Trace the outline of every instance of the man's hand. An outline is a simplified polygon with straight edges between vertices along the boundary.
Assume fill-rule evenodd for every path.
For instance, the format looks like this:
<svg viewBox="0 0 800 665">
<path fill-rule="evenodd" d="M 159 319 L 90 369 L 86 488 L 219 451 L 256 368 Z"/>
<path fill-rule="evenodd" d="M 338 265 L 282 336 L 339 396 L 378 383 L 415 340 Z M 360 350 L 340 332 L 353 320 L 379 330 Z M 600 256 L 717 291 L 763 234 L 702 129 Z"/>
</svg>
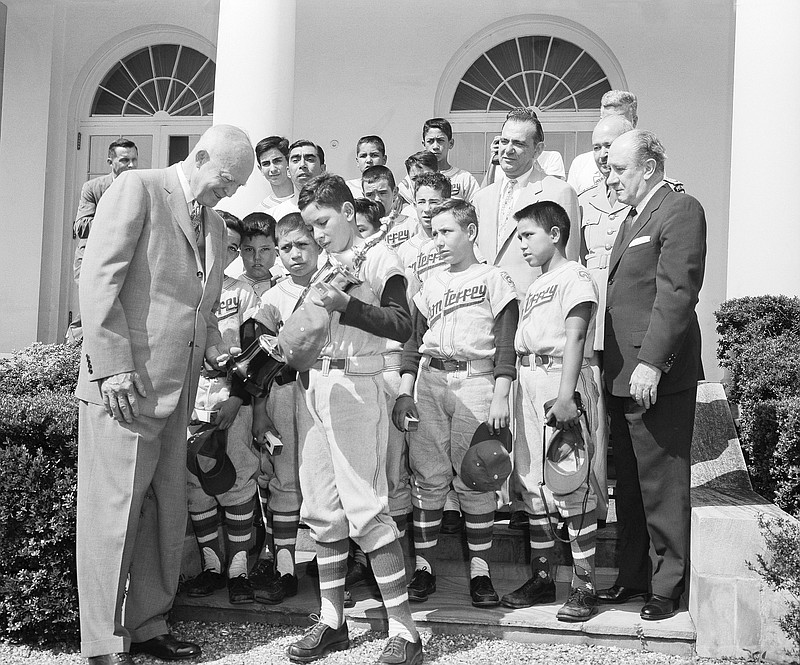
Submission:
<svg viewBox="0 0 800 665">
<path fill-rule="evenodd" d="M 215 423 L 220 430 L 226 430 L 231 426 L 242 404 L 242 400 L 240 397 L 232 396 L 217 405 L 218 411 Z"/>
<path fill-rule="evenodd" d="M 109 416 L 120 422 L 132 423 L 134 419 L 138 417 L 140 412 L 137 397 L 137 393 L 143 398 L 147 397 L 144 385 L 137 372 L 122 372 L 100 380 L 100 387 L 105 409 Z"/>
<path fill-rule="evenodd" d="M 319 282 L 313 286 L 309 293 L 309 298 L 313 303 L 323 307 L 330 313 L 337 311 L 344 313 L 351 297 L 337 287 L 327 283 Z"/>
<path fill-rule="evenodd" d="M 657 388 L 662 372 L 659 368 L 644 362 L 640 362 L 634 370 L 631 376 L 630 383 L 630 394 L 637 404 L 647 409 L 657 401 Z"/>
<path fill-rule="evenodd" d="M 409 395 L 399 395 L 392 410 L 391 418 L 394 425 L 399 431 L 403 432 L 407 431 L 405 427 L 405 421 L 406 415 L 418 419 L 419 415 L 414 399 Z"/>
<path fill-rule="evenodd" d="M 224 371 L 227 361 L 231 358 L 241 353 L 242 349 L 238 347 L 230 347 L 228 354 L 220 351 L 217 346 L 211 346 L 206 349 L 205 355 L 205 359 L 209 366 L 218 371 Z"/>
</svg>

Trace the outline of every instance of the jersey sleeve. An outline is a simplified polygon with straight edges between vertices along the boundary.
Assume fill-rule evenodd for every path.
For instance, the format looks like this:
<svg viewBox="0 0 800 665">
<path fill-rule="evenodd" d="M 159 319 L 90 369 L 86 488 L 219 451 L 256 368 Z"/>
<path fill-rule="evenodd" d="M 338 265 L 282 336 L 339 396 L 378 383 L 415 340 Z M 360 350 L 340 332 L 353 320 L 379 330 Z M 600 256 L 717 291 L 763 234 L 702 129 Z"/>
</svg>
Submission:
<svg viewBox="0 0 800 665">
<path fill-rule="evenodd" d="M 505 308 L 508 303 L 517 298 L 516 287 L 511 277 L 505 271 L 497 269 L 492 269 L 487 276 L 487 283 L 489 300 L 494 318 L 496 318 Z"/>
<path fill-rule="evenodd" d="M 397 275 L 405 277 L 404 267 L 396 251 L 392 249 L 383 243 L 379 243 L 368 250 L 366 259 L 362 269 L 362 279 L 367 282 L 372 290 L 379 298 L 385 289 L 386 283 L 392 276 Z"/>
<path fill-rule="evenodd" d="M 570 271 L 565 275 L 565 279 L 561 290 L 562 310 L 566 317 L 573 308 L 578 305 L 587 302 L 592 304 L 593 313 L 596 308 L 598 303 L 598 289 L 590 273 L 582 266 L 574 265 Z"/>
</svg>

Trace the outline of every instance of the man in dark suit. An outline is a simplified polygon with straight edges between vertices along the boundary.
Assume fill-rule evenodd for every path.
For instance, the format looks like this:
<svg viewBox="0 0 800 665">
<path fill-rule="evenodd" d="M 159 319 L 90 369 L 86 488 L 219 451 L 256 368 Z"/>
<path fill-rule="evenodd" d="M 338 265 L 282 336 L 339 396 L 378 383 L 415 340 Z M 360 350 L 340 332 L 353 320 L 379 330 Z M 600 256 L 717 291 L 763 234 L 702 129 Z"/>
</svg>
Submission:
<svg viewBox="0 0 800 665">
<path fill-rule="evenodd" d="M 186 482 L 186 430 L 204 357 L 215 366 L 226 359 L 214 311 L 219 298 L 225 263 L 225 225 L 212 207 L 246 182 L 253 168 L 253 150 L 245 133 L 235 127 L 220 125 L 207 130 L 186 160 L 167 169 L 132 171 L 121 174 L 101 198 L 87 246 L 80 283 L 84 337 L 78 384 L 79 418 L 77 512 L 77 564 L 82 650 L 92 665 L 133 662 L 128 652 L 150 654 L 165 660 L 199 656 L 200 648 L 169 635 L 166 619 L 177 589 L 187 517 Z"/>
<path fill-rule="evenodd" d="M 664 181 L 665 150 L 653 133 L 637 129 L 618 136 L 612 144 L 607 158 L 611 171 L 606 182 L 621 203 L 632 206 L 620 230 L 610 258 L 604 341 L 604 367 L 617 479 L 616 500 L 621 542 L 619 573 L 615 585 L 598 593 L 601 602 L 618 603 L 647 595 L 640 617 L 650 620 L 667 618 L 677 611 L 687 572 L 690 516 L 690 448 L 694 421 L 697 381 L 702 378 L 700 331 L 695 310 L 703 279 L 706 244 L 706 222 L 702 206 L 690 196 L 672 191 Z"/>
</svg>

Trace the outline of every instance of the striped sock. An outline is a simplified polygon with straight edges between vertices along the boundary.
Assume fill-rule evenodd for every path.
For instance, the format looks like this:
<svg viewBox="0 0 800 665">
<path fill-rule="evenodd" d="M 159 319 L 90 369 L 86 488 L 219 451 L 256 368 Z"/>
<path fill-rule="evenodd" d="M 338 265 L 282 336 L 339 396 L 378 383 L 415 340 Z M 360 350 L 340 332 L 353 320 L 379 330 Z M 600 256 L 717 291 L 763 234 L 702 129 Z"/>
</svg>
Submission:
<svg viewBox="0 0 800 665">
<path fill-rule="evenodd" d="M 548 578 L 552 575 L 550 558 L 555 544 L 550 528 L 551 523 L 554 529 L 556 525 L 556 515 L 529 515 L 529 539 L 531 550 L 531 564 L 532 576 L 544 579 Z"/>
<path fill-rule="evenodd" d="M 399 532 L 399 538 L 405 538 L 408 522 L 408 517 L 405 513 L 401 515 L 393 515 L 392 517 Z"/>
<path fill-rule="evenodd" d="M 413 506 L 413 534 L 415 550 L 416 554 L 430 562 L 432 558 L 433 552 L 438 543 L 438 537 L 442 519 L 443 509 L 432 510 L 424 509 Z M 432 567 L 429 572 L 434 575 Z"/>
<path fill-rule="evenodd" d="M 571 549 L 573 560 L 573 570 L 572 587 L 589 586 L 595 589 L 594 572 L 595 544 L 596 540 L 596 514 L 594 509 L 582 515 L 577 515 L 565 519 L 571 544 Z"/>
<path fill-rule="evenodd" d="M 222 550 L 219 535 L 219 527 L 221 523 L 221 518 L 217 506 L 202 512 L 190 512 L 190 518 L 195 535 L 202 552 L 203 560 L 203 569 L 221 573 Z"/>
<path fill-rule="evenodd" d="M 230 565 L 228 573 L 229 577 L 235 577 L 247 573 L 247 553 L 250 548 L 253 535 L 253 521 L 255 505 L 255 495 L 252 498 L 238 505 L 225 507 L 226 535 Z M 243 552 L 244 556 L 237 557 L 238 552 Z"/>
<path fill-rule="evenodd" d="M 271 516 L 274 530 L 273 537 L 278 574 L 295 574 L 294 564 L 297 535 L 300 518 L 299 511 L 291 512 L 282 512 L 272 511 Z"/>
<path fill-rule="evenodd" d="M 334 629 L 339 628 L 344 621 L 343 609 L 344 605 L 344 588 L 347 569 L 347 560 L 349 549 L 349 542 L 347 538 L 342 540 L 328 543 L 318 542 L 316 544 L 321 602 L 320 621 Z"/>
<path fill-rule="evenodd" d="M 258 558 L 261 559 L 273 558 L 274 547 L 273 528 L 273 518 L 269 506 L 269 489 L 259 486 L 258 489 L 258 497 L 260 506 L 260 510 L 265 530 L 265 535 L 264 544 Z"/>
<path fill-rule="evenodd" d="M 489 575 L 489 561 L 492 544 L 494 517 L 494 513 L 474 514 L 464 512 L 465 527 L 470 559 L 470 576 L 475 577 L 483 575 Z"/>
<path fill-rule="evenodd" d="M 411 642 L 418 640 L 418 634 L 411 615 L 406 587 L 405 567 L 402 549 L 399 542 L 396 540 L 370 553 L 370 560 L 375 577 L 378 584 L 389 621 L 389 637 L 399 635 Z"/>
</svg>

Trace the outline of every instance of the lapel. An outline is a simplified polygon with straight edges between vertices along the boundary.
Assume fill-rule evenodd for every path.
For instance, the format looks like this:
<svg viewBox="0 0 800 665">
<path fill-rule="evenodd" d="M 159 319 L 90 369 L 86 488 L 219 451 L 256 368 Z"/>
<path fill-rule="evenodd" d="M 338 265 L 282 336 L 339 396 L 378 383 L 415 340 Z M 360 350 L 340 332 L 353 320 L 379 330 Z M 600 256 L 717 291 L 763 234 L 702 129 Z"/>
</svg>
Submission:
<svg viewBox="0 0 800 665">
<path fill-rule="evenodd" d="M 606 187 L 601 183 L 596 186 L 594 191 L 588 199 L 587 203 L 598 210 L 606 214 L 623 215 L 623 219 L 627 214 L 630 207 L 617 201 L 613 206 L 608 199 Z"/>
<path fill-rule="evenodd" d="M 201 259 L 195 239 L 195 236 L 188 210 L 188 205 L 186 201 L 180 181 L 173 167 L 167 167 L 165 177 L 165 189 L 167 193 L 167 201 L 175 221 L 183 233 L 190 245 L 195 256 L 198 271 L 203 271 L 203 263 Z M 208 224 L 206 224 L 206 233 L 208 237 Z"/>
<path fill-rule="evenodd" d="M 639 214 L 629 234 L 624 234 L 622 229 L 618 235 L 611 254 L 609 265 L 609 275 L 613 274 L 622 256 L 629 245 L 646 226 L 650 221 L 652 216 L 660 206 L 669 191 L 668 187 L 661 185 L 658 190 L 650 199 L 646 205 L 644 210 Z"/>
<path fill-rule="evenodd" d="M 511 210 L 511 216 L 528 205 L 539 200 L 543 190 L 542 181 L 540 178 L 535 180 L 530 180 L 521 190 L 517 199 Z M 516 224 L 509 224 L 507 235 L 498 248 L 497 254 L 494 260 L 496 266 L 502 259 L 512 242 L 516 233 Z M 502 195 L 502 187 L 499 196 L 496 198 L 497 210 L 495 217 L 498 221 L 500 198 Z M 535 170 L 532 179 L 536 172 Z"/>
</svg>

